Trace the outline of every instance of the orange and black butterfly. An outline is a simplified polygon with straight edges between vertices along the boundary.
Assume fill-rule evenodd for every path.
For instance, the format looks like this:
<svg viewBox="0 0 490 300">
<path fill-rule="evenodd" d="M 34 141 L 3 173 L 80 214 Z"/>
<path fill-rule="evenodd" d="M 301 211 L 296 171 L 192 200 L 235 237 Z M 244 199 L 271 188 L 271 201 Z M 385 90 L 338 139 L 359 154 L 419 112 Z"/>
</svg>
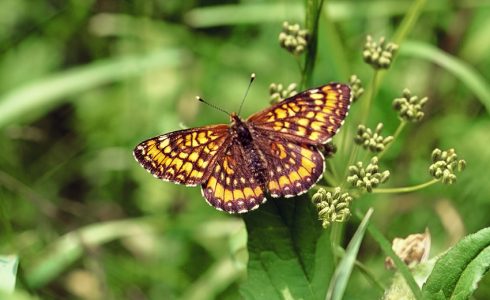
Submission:
<svg viewBox="0 0 490 300">
<path fill-rule="evenodd" d="M 275 197 L 292 197 L 306 192 L 321 178 L 325 165 L 324 157 L 317 147 L 330 141 L 343 123 L 348 111 L 353 96 L 348 85 L 337 83 L 332 83 L 304 91 L 280 102 L 243 120 L 235 113 L 230 114 L 231 125 L 221 124 L 176 131 L 149 139 L 137 145 L 133 152 L 136 159 L 143 167 L 157 178 L 189 186 L 201 185 L 203 196 L 209 204 L 220 210 L 230 213 L 244 213 L 254 209 L 266 201 L 266 196 Z"/>
</svg>

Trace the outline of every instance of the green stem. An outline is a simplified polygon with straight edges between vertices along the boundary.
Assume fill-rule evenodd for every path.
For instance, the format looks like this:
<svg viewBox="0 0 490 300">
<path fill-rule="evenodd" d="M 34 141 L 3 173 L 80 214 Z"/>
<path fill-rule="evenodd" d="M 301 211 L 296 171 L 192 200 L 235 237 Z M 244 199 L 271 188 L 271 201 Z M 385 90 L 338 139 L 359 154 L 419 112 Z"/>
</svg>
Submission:
<svg viewBox="0 0 490 300">
<path fill-rule="evenodd" d="M 378 154 L 378 158 L 381 159 L 381 158 L 391 146 L 400 134 L 404 128 L 407 122 L 405 120 L 401 120 L 400 123 L 395 132 L 393 135 L 393 140 L 385 146 L 385 148 Z"/>
<path fill-rule="evenodd" d="M 336 249 L 340 248 L 342 249 L 340 246 L 341 242 L 343 227 L 343 223 L 333 222 L 331 226 L 332 226 L 330 238 L 332 247 L 332 249 Z M 335 264 L 337 264 L 339 260 L 338 257 L 340 257 L 340 255 L 335 255 Z"/>
<path fill-rule="evenodd" d="M 379 70 L 375 70 L 372 79 L 371 86 L 369 90 L 370 93 L 366 100 L 364 109 L 362 113 L 361 124 L 365 124 L 366 126 L 366 122 L 368 118 L 370 109 L 377 91 L 377 85 L 378 79 L 380 72 Z"/>
<path fill-rule="evenodd" d="M 377 69 L 375 71 L 372 78 L 371 85 L 369 88 L 369 95 L 366 100 L 364 109 L 362 113 L 361 122 L 361 124 L 366 124 L 372 102 L 374 97 L 376 93 L 377 83 L 377 79 L 380 73 Z M 344 173 L 344 179 L 347 175 L 348 167 L 354 163 L 354 162 L 357 158 L 360 146 L 354 143 L 354 147 L 351 151 L 351 153 L 347 164 Z"/>
<path fill-rule="evenodd" d="M 347 164 L 344 171 L 344 175 L 343 177 L 344 179 L 347 177 L 348 171 L 349 166 L 351 166 L 357 158 L 360 147 L 359 145 L 354 143 L 352 151 Z"/>
<path fill-rule="evenodd" d="M 422 12 L 427 1 L 428 0 L 416 0 L 410 8 L 408 12 L 402 21 L 398 29 L 394 35 L 392 42 L 396 43 L 396 44 L 400 45 L 411 30 Z"/>
<path fill-rule="evenodd" d="M 315 64 L 317 54 L 318 32 L 318 27 L 319 19 L 321 12 L 323 8 L 324 0 L 306 0 L 306 15 L 305 19 L 306 26 L 310 34 L 310 39 L 309 39 L 306 53 L 304 69 L 303 75 L 306 85 L 311 85 L 313 71 Z"/>
<path fill-rule="evenodd" d="M 336 186 L 338 181 L 336 175 L 335 177 L 334 173 L 332 169 L 328 170 L 325 170 L 325 172 L 323 174 L 324 179 L 326 180 L 328 184 L 332 186 Z M 328 163 L 329 165 L 330 166 L 332 164 Z M 328 160 L 326 161 L 328 162 Z"/>
<path fill-rule="evenodd" d="M 297 86 L 301 89 L 305 88 L 304 83 L 305 85 L 305 73 L 304 66 L 302 66 L 300 57 L 295 55 L 295 59 L 297 63 L 300 73 L 300 79 L 299 86 Z"/>
<path fill-rule="evenodd" d="M 417 21 L 420 15 L 424 9 L 425 3 L 426 5 L 427 0 L 415 0 L 407 13 L 393 36 L 392 42 L 400 46 L 401 46 L 404 41 L 406 37 L 412 30 L 414 25 Z M 383 72 L 379 78 L 379 82 L 382 82 L 384 76 L 385 76 L 386 72 Z M 392 66 L 397 56 L 395 55 L 392 62 Z"/>
<path fill-rule="evenodd" d="M 395 188 L 375 189 L 371 192 L 376 193 L 406 193 L 416 191 L 437 183 L 440 180 L 436 179 L 433 179 L 429 181 L 418 185 L 406 187 Z"/>
</svg>

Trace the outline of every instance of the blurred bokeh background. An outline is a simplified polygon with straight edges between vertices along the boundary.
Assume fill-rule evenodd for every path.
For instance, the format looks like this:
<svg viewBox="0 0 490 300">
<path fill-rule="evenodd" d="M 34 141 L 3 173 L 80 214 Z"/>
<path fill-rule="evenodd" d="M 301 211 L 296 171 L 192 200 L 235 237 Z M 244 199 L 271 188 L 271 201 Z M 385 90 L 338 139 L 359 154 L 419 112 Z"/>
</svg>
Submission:
<svg viewBox="0 0 490 300">
<path fill-rule="evenodd" d="M 277 43 L 283 21 L 304 23 L 305 1 L 152 0 L 148 1 L 88 0 L 1 0 L 0 5 L 0 255 L 19 255 L 17 291 L 27 299 L 237 299 L 239 282 L 246 276 L 246 232 L 241 218 L 216 211 L 206 204 L 197 188 L 189 188 L 155 180 L 132 159 L 132 148 L 140 141 L 172 130 L 229 121 L 227 116 L 195 101 L 196 94 L 228 111 L 237 110 L 252 72 L 258 74 L 242 111 L 243 118 L 269 105 L 269 86 L 271 82 L 287 84 L 301 80 L 297 60 Z M 384 158 L 383 167 L 392 171 L 389 187 L 406 186 L 422 183 L 430 179 L 427 169 L 432 148 L 454 148 L 469 166 L 453 186 L 436 185 L 419 192 L 400 195 L 371 195 L 353 203 L 357 209 L 375 208 L 374 221 L 388 238 L 424 231 L 427 226 L 432 233 L 432 253 L 439 254 L 466 234 L 490 225 L 490 117 L 490 95 L 488 81 L 490 77 L 490 0 L 436 0 L 427 2 L 412 29 L 401 44 L 396 60 L 383 79 L 367 124 L 373 126 L 383 121 L 387 133 L 395 131 L 398 121 L 390 102 L 408 88 L 417 95 L 430 97 L 424 121 L 406 129 Z M 347 82 L 351 74 L 357 74 L 367 85 L 374 71 L 363 62 L 361 53 L 366 36 L 391 38 L 414 1 L 385 0 L 349 1 L 326 1 L 320 17 L 317 58 L 312 84 L 317 85 L 333 81 Z M 384 257 L 373 241 L 367 238 L 358 257 L 382 280 L 389 283 L 391 273 L 384 269 Z M 373 299 L 368 281 L 355 272 L 347 289 L 350 299 Z M 475 295 L 476 299 L 489 299 L 490 279 L 486 278 Z M 344 134 L 354 134 L 357 123 L 348 119 Z M 340 153 L 336 163 L 345 167 L 345 153 Z M 353 121 L 361 108 L 353 107 Z M 346 240 L 353 233 L 347 225 Z"/>
</svg>

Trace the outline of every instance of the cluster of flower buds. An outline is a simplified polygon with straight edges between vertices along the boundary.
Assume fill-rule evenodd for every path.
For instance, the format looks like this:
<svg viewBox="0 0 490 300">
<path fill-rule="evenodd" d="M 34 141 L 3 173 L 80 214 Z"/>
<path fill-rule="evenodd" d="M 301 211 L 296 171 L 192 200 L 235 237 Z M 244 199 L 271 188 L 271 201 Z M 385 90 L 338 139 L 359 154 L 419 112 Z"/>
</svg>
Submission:
<svg viewBox="0 0 490 300">
<path fill-rule="evenodd" d="M 285 49 L 289 52 L 295 55 L 299 55 L 303 53 L 307 47 L 309 35 L 307 30 L 301 28 L 299 24 L 289 24 L 288 22 L 284 22 L 282 31 L 279 35 L 280 46 Z"/>
<path fill-rule="evenodd" d="M 362 87 L 362 83 L 360 79 L 356 76 L 358 75 L 351 75 L 350 79 L 349 80 L 349 84 L 351 88 L 352 96 L 353 94 L 353 100 L 351 101 L 357 101 L 360 96 L 364 93 L 364 88 Z"/>
<path fill-rule="evenodd" d="M 357 133 L 354 139 L 355 143 L 361 145 L 365 149 L 370 151 L 376 153 L 383 151 L 388 144 L 393 140 L 393 136 L 382 137 L 381 132 L 383 127 L 383 123 L 379 123 L 374 131 L 374 133 L 370 128 L 366 128 L 363 124 L 358 126 Z"/>
<path fill-rule="evenodd" d="M 456 180 L 456 175 L 454 174 L 456 170 L 459 172 L 463 171 L 467 163 L 463 160 L 458 160 L 458 157 L 454 149 L 450 149 L 446 151 L 442 151 L 436 148 L 432 153 L 432 163 L 429 168 L 429 172 L 435 179 L 439 179 L 445 184 L 453 184 Z"/>
<path fill-rule="evenodd" d="M 293 96 L 297 94 L 296 87 L 297 89 L 297 85 L 298 84 L 294 83 L 289 84 L 286 88 L 281 84 L 271 83 L 269 87 L 269 92 L 271 96 L 270 99 L 270 103 L 273 104 L 277 103 L 285 99 Z"/>
<path fill-rule="evenodd" d="M 327 228 L 332 222 L 344 222 L 350 217 L 351 213 L 349 207 L 352 201 L 352 197 L 347 193 L 341 193 L 341 190 L 338 186 L 333 193 L 325 191 L 323 188 L 319 189 L 317 193 L 314 194 L 312 200 L 316 207 L 318 211 L 319 220 L 323 221 L 322 222 L 322 227 Z"/>
<path fill-rule="evenodd" d="M 347 177 L 347 181 L 352 184 L 352 186 L 366 190 L 368 192 L 372 192 L 373 188 L 376 188 L 378 185 L 387 181 L 391 173 L 388 170 L 381 172 L 378 166 L 378 159 L 376 156 L 371 159 L 371 161 L 366 168 L 363 167 L 363 163 L 359 162 L 355 165 L 351 165 L 348 170 L 350 176 Z"/>
<path fill-rule="evenodd" d="M 377 44 L 372 38 L 369 34 L 366 38 L 366 42 L 364 46 L 363 54 L 363 58 L 366 63 L 370 64 L 373 68 L 378 69 L 385 69 L 389 68 L 392 62 L 393 57 L 395 53 L 399 46 L 391 42 L 387 43 L 386 42 L 384 37 L 380 38 L 379 42 Z"/>
<path fill-rule="evenodd" d="M 423 118 L 424 114 L 422 110 L 429 98 L 425 97 L 420 99 L 416 96 L 412 96 L 410 91 L 408 89 L 404 89 L 402 98 L 398 98 L 394 99 L 393 103 L 393 107 L 398 113 L 400 118 L 406 121 L 414 122 L 418 122 Z"/>
</svg>

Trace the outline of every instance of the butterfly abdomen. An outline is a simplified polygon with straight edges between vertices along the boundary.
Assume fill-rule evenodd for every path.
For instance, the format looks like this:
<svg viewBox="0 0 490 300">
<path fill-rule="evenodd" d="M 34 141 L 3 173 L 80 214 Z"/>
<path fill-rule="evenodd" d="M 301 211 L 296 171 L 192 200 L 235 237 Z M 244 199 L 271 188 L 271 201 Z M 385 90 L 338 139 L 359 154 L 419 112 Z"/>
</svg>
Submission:
<svg viewBox="0 0 490 300">
<path fill-rule="evenodd" d="M 232 128 L 236 133 L 236 140 L 241 146 L 244 151 L 245 161 L 247 162 L 247 166 L 242 166 L 243 168 L 247 168 L 251 171 L 253 179 L 262 187 L 265 188 L 266 184 L 266 166 L 264 160 L 260 154 L 260 150 L 258 150 L 254 143 L 254 140 L 252 134 L 246 124 L 238 119 Z"/>
</svg>

